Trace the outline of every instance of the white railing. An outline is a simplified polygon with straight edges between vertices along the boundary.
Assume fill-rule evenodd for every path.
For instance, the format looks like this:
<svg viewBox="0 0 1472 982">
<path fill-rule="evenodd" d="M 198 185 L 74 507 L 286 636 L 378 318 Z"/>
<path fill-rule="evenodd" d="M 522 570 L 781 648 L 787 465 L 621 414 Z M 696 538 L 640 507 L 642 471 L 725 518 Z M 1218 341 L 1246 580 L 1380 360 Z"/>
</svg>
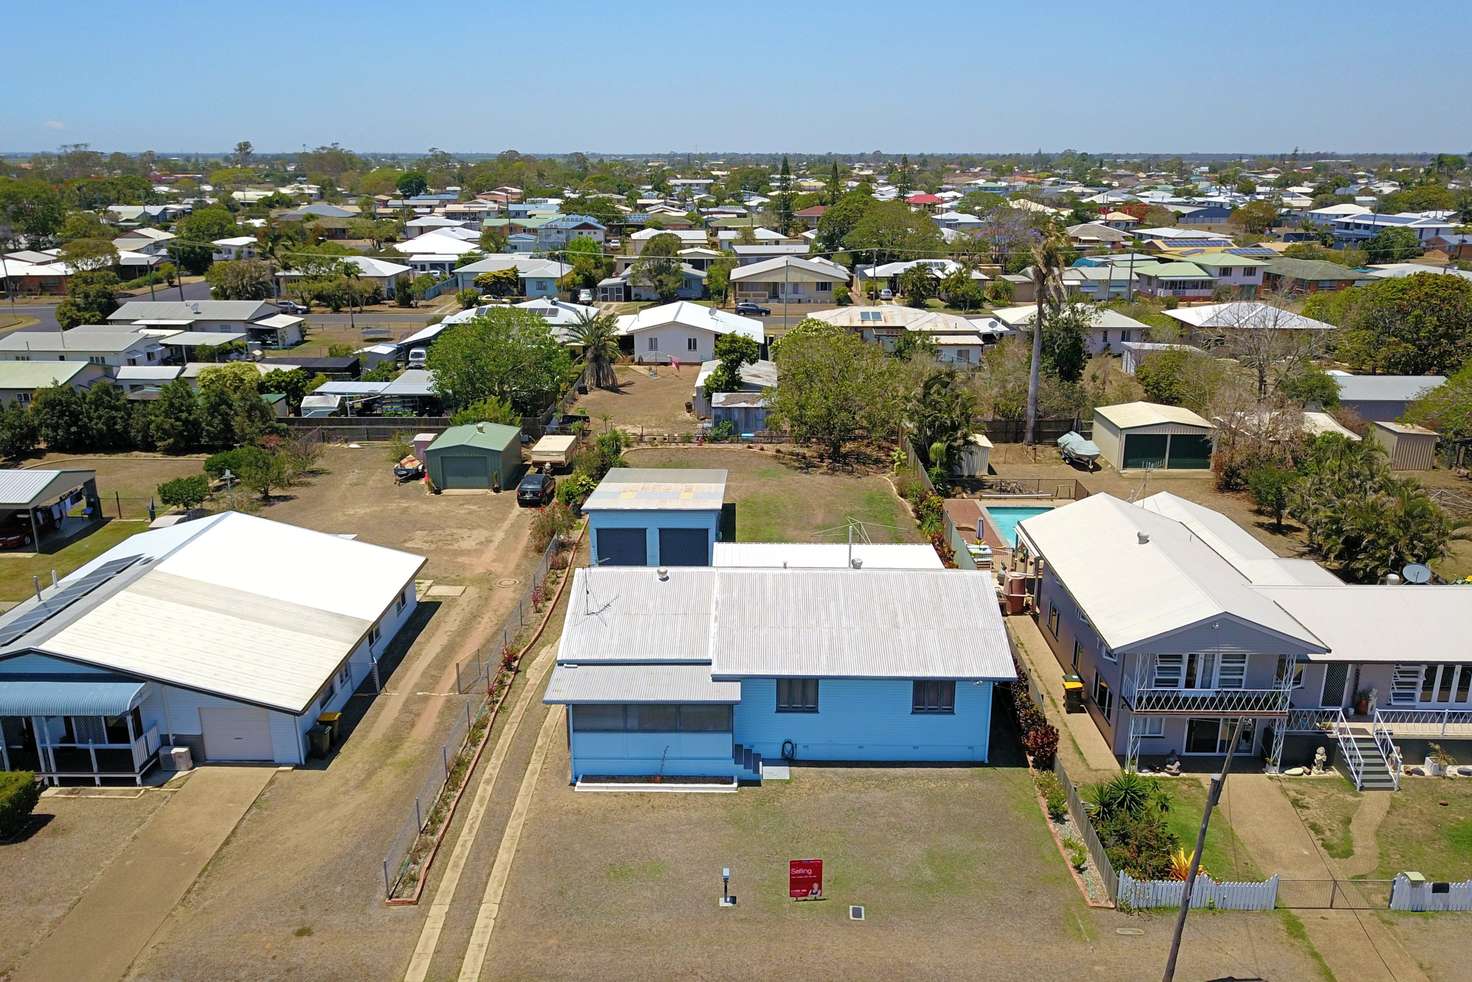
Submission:
<svg viewBox="0 0 1472 982">
<path fill-rule="evenodd" d="M 1399 790 L 1399 781 L 1401 765 L 1400 755 L 1391 738 L 1390 731 L 1382 722 L 1379 710 L 1376 708 L 1371 728 L 1371 732 L 1378 750 L 1384 758 L 1395 790 Z"/>
<path fill-rule="evenodd" d="M 1287 718 L 1287 731 L 1292 732 L 1314 732 L 1332 729 L 1337 717 L 1342 716 L 1342 711 L 1335 709 L 1290 709 Z"/>
<path fill-rule="evenodd" d="M 1276 874 L 1263 882 L 1218 882 L 1202 872 L 1195 882 L 1191 897 L 1191 909 L 1250 910 L 1272 910 L 1276 906 L 1279 878 Z M 1137 880 L 1122 870 L 1118 876 L 1118 903 L 1137 909 L 1179 907 L 1184 893 L 1185 880 Z"/>
<path fill-rule="evenodd" d="M 1389 707 L 1376 709 L 1374 715 L 1377 722 L 1392 732 L 1399 728 L 1437 731 L 1435 735 L 1448 736 L 1448 726 L 1466 726 L 1472 732 L 1472 710 L 1462 709 L 1401 709 Z M 1415 735 L 1433 735 L 1419 733 Z"/>
<path fill-rule="evenodd" d="M 1285 687 L 1254 689 L 1244 688 L 1190 689 L 1144 686 L 1133 690 L 1129 701 L 1132 711 L 1142 713 L 1172 713 L 1187 714 L 1218 713 L 1226 715 L 1281 714 L 1288 710 L 1291 691 Z"/>
<path fill-rule="evenodd" d="M 1364 760 L 1354 739 L 1354 735 L 1341 710 L 1336 710 L 1332 731 L 1346 766 L 1350 773 L 1349 777 L 1357 790 L 1362 788 L 1364 769 Z"/>
</svg>

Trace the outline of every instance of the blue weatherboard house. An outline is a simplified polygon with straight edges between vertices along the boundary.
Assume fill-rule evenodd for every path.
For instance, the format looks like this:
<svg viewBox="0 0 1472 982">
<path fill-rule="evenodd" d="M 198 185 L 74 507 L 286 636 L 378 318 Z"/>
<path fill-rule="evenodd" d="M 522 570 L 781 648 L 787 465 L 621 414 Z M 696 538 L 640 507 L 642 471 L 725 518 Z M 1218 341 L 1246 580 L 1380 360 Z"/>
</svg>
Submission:
<svg viewBox="0 0 1472 982">
<path fill-rule="evenodd" d="M 710 566 L 718 533 L 727 471 L 712 469 L 617 468 L 610 470 L 582 507 L 589 518 L 591 553 L 598 566 Z"/>
<path fill-rule="evenodd" d="M 990 575 L 952 570 L 859 568 L 621 567 L 608 564 L 575 571 L 568 612 L 545 702 L 567 705 L 572 783 L 603 777 L 698 778 L 721 782 L 762 779 L 765 766 L 792 761 L 987 762 L 994 684 L 1016 678 Z"/>
</svg>

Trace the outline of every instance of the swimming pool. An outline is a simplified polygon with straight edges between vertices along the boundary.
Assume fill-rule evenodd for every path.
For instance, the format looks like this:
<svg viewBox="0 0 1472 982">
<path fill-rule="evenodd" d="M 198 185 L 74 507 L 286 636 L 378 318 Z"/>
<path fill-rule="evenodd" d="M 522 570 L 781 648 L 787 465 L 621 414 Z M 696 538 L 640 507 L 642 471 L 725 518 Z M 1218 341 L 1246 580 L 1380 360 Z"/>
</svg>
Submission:
<svg viewBox="0 0 1472 982">
<path fill-rule="evenodd" d="M 1011 547 L 1016 545 L 1016 530 L 1019 522 L 1052 510 L 1050 507 L 1025 506 L 987 505 L 985 509 L 990 523 L 1005 544 Z"/>
</svg>

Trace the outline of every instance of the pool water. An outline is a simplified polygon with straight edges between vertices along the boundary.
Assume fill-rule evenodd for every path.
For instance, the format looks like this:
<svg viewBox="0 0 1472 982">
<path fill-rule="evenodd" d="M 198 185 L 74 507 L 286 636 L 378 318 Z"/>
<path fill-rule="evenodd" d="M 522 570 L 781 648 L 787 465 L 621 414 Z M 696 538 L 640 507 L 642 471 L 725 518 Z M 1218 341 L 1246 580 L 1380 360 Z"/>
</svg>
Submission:
<svg viewBox="0 0 1472 982">
<path fill-rule="evenodd" d="M 1014 547 L 1017 543 L 1017 526 L 1019 522 L 1052 510 L 1048 507 L 1024 506 L 1010 506 L 988 505 L 986 509 L 990 523 L 1006 544 Z"/>
</svg>

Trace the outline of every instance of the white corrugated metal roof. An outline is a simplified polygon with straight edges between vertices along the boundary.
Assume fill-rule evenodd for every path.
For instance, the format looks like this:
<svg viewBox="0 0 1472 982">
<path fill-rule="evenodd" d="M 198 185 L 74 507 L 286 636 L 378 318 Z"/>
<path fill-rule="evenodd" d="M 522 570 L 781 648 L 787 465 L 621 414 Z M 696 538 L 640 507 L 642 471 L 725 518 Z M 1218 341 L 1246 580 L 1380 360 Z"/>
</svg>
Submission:
<svg viewBox="0 0 1472 982">
<path fill-rule="evenodd" d="M 1316 650 L 1321 647 L 1314 635 L 1272 602 L 1254 590 L 1251 580 L 1215 547 L 1202 532 L 1148 508 L 1133 506 L 1109 494 L 1097 494 L 1022 521 L 1019 526 L 1024 538 L 1036 547 L 1110 647 L 1118 651 L 1218 617 L 1231 617 Z M 1235 554 L 1246 546 L 1241 540 L 1211 536 Z M 1254 562 L 1273 557 L 1264 547 L 1265 555 L 1238 556 Z"/>
<path fill-rule="evenodd" d="M 1095 407 L 1095 415 L 1101 416 L 1120 429 L 1169 424 L 1199 427 L 1209 431 L 1214 429 L 1211 423 L 1187 408 L 1137 401 L 1129 403 Z"/>
<path fill-rule="evenodd" d="M 79 485 L 95 475 L 95 471 L 86 470 L 34 469 L 7 469 L 0 469 L 0 506 L 25 507 L 53 483 L 65 475 L 75 475 L 75 484 Z"/>
<path fill-rule="evenodd" d="M 616 468 L 609 471 L 584 504 L 583 511 L 609 510 L 719 510 L 722 506 L 727 473 L 724 469 Z"/>
<path fill-rule="evenodd" d="M 856 543 L 851 547 L 843 543 L 764 543 L 719 542 L 714 545 L 713 565 L 718 567 L 840 569 L 849 568 L 850 558 L 860 561 L 862 570 L 889 569 L 945 569 L 944 565 L 930 544 L 880 544 Z"/>
<path fill-rule="evenodd" d="M 1338 387 L 1341 400 L 1349 402 L 1372 401 L 1412 401 L 1446 382 L 1446 377 L 1438 375 L 1416 376 L 1394 375 L 1368 375 L 1334 374 L 1334 379 Z"/>
<path fill-rule="evenodd" d="M 708 664 L 670 665 L 626 664 L 591 665 L 560 664 L 555 667 L 544 696 L 545 703 L 738 703 L 741 697 L 740 681 L 714 681 Z"/>
<path fill-rule="evenodd" d="M 587 663 L 708 663 L 715 570 L 709 567 L 682 567 L 664 581 L 658 581 L 655 568 L 593 567 L 577 569 L 569 594 L 568 610 L 557 656 L 559 662 Z"/>
<path fill-rule="evenodd" d="M 110 594 L 98 590 L 98 601 L 72 618 L 60 620 L 48 637 L 44 625 L 27 645 L 60 656 L 295 713 L 301 712 L 424 563 L 423 557 L 247 515 L 228 513 L 141 534 L 126 540 L 72 576 L 78 577 L 101 563 L 125 555 L 156 557 L 153 564 L 131 568 L 126 583 Z"/>
<path fill-rule="evenodd" d="M 1423 660 L 1466 660 L 1465 639 L 1472 637 L 1472 587 L 1455 585 L 1340 585 L 1332 586 L 1288 586 L 1259 588 L 1261 592 L 1310 628 L 1329 646 L 1329 653 L 1312 655 L 1313 661 L 1390 663 Z M 1455 641 L 1463 642 L 1459 651 Z"/>
</svg>

